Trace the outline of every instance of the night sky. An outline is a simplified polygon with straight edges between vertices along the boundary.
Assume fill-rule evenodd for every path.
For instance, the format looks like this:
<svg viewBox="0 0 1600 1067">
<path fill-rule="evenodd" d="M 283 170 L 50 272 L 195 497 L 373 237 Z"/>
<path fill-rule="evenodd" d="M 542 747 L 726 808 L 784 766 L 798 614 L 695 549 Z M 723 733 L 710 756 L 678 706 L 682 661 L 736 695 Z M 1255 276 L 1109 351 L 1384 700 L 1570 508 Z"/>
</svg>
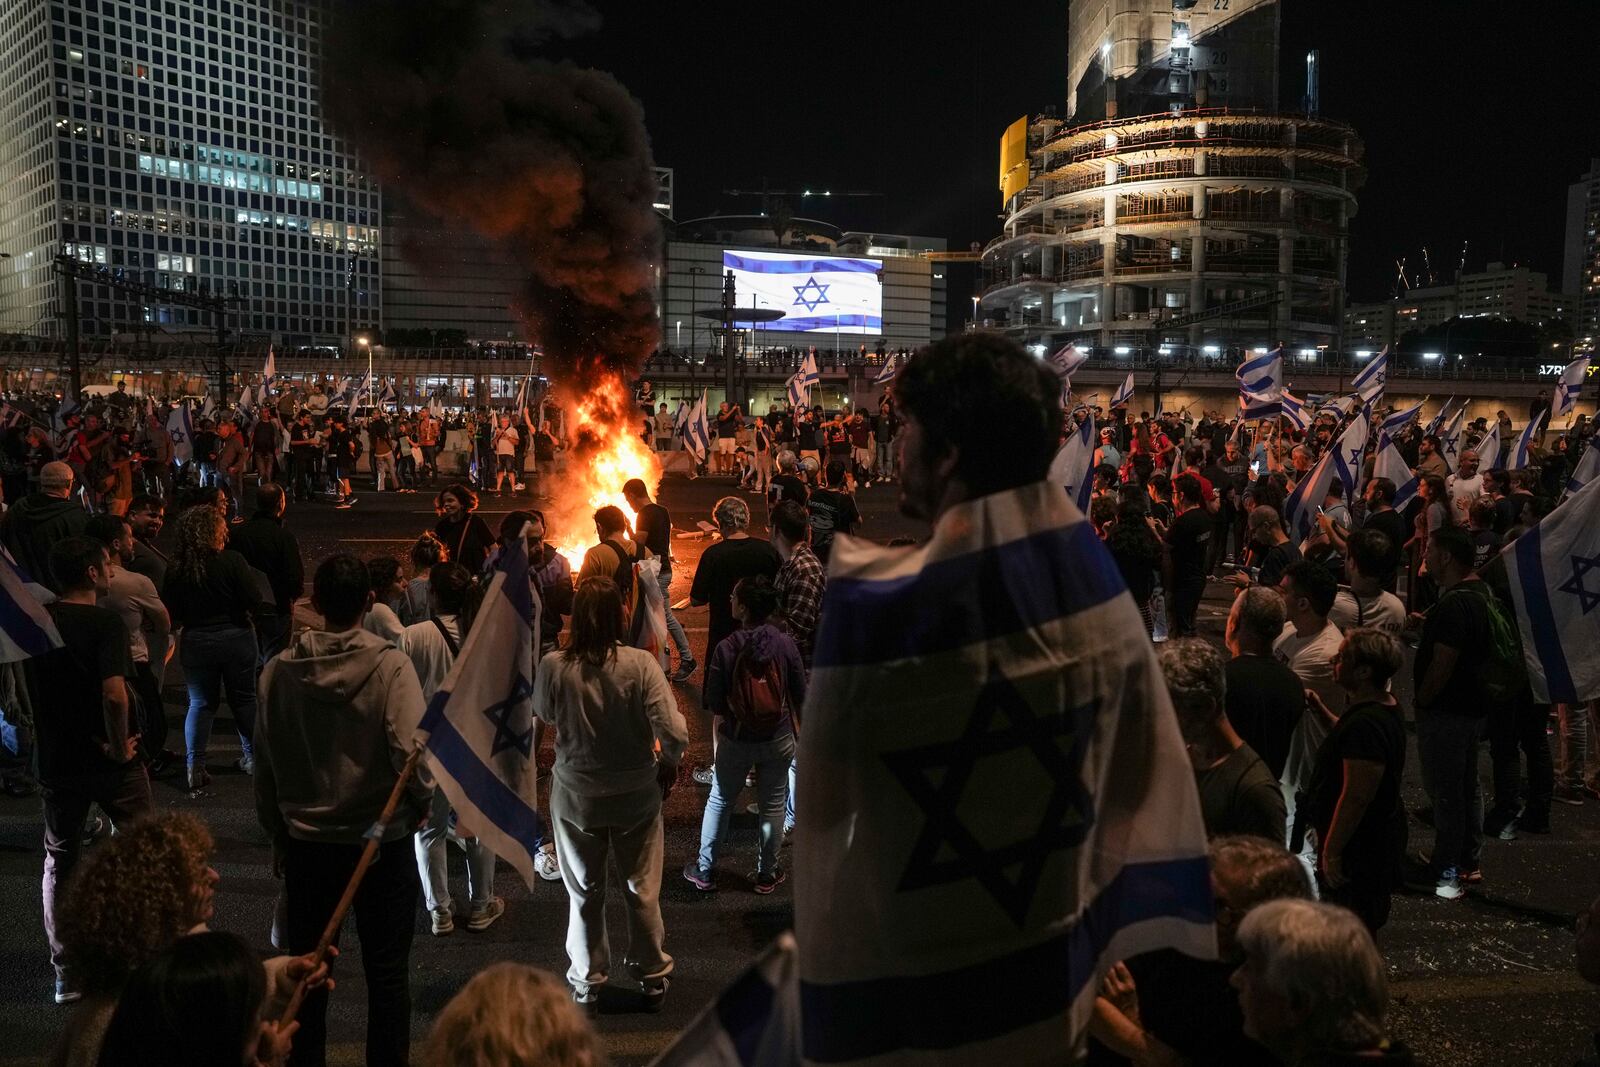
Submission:
<svg viewBox="0 0 1600 1067">
<path fill-rule="evenodd" d="M 1005 4 L 835 3 L 737 4 L 704 0 L 691 6 L 598 2 L 606 21 L 597 35 L 557 46 L 566 56 L 616 73 L 643 103 L 658 165 L 676 168 L 678 218 L 759 209 L 759 198 L 727 198 L 723 189 L 832 188 L 836 196 L 817 209 L 797 200 L 793 210 L 849 228 L 944 236 L 955 249 L 998 233 L 997 151 L 1005 124 L 1052 104 L 1065 113 L 1067 11 L 1063 0 L 1014 0 Z M 1532 265 L 1560 283 L 1566 189 L 1600 152 L 1594 53 L 1600 28 L 1594 0 L 1454 4 L 1440 0 L 1350 4 L 1290 0 L 1282 15 L 1282 107 L 1299 107 L 1306 48 L 1322 49 L 1322 114 L 1353 124 L 1366 141 L 1368 176 L 1352 226 L 1350 284 L 1355 300 L 1388 296 L 1396 258 L 1405 254 L 1414 279 L 1426 244 L 1441 282 L 1454 270 L 1465 239 L 1469 272 L 1492 260 Z M 843 199 L 846 188 L 883 195 Z"/>
</svg>

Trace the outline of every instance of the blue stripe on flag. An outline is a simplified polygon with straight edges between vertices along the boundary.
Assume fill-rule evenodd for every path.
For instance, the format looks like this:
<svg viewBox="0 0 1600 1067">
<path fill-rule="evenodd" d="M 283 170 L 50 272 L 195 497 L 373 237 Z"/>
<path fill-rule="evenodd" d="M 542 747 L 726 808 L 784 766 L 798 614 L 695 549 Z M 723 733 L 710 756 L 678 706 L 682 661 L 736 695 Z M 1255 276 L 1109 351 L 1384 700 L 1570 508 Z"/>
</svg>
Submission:
<svg viewBox="0 0 1600 1067">
<path fill-rule="evenodd" d="M 524 846 L 531 858 L 537 850 L 540 835 L 537 811 L 519 796 L 479 757 L 443 711 L 450 693 L 441 689 L 435 696 L 418 728 L 429 732 L 427 748 L 440 765 L 461 787 L 464 793 L 501 832 Z"/>
<path fill-rule="evenodd" d="M 1561 637 L 1553 616 L 1549 599 L 1549 589 L 1543 565 L 1540 527 L 1536 524 L 1514 542 L 1518 580 L 1537 655 L 1544 669 L 1549 703 L 1571 703 L 1579 700 L 1568 664 Z"/>
<path fill-rule="evenodd" d="M 23 652 L 30 657 L 43 656 L 55 647 L 48 633 L 17 599 L 7 590 L 0 592 L 0 630 Z M 32 597 L 23 589 L 19 595 Z M 0 560 L 0 566 L 5 566 L 4 562 Z"/>
<path fill-rule="evenodd" d="M 790 316 L 780 319 L 758 323 L 762 330 L 777 332 L 823 332 L 857 326 L 873 329 L 882 329 L 882 318 L 878 315 L 851 313 L 840 315 Z M 735 311 L 735 322 L 748 323 L 752 320 L 740 319 Z"/>
<path fill-rule="evenodd" d="M 814 659 L 818 667 L 864 664 L 932 654 L 1019 632 L 1102 604 L 1121 594 L 1125 587 L 1114 564 L 1088 522 L 1081 522 L 925 565 L 917 574 L 889 580 L 830 578 Z"/>
<path fill-rule="evenodd" d="M 1023 950 L 953 971 L 824 985 L 801 983 L 803 1058 L 817 1062 L 845 1062 L 905 1050 L 941 1050 L 992 1039 L 1063 1014 L 1096 974 L 1096 963 L 1119 932 L 1140 922 L 1171 917 L 1208 926 L 1213 920 L 1209 860 L 1201 856 L 1127 865 L 1094 899 L 1071 930 Z"/>
<path fill-rule="evenodd" d="M 772 1015 L 777 993 L 758 967 L 752 967 L 742 974 L 722 992 L 714 1006 L 719 1023 L 733 1046 L 742 1065 L 753 1065 Z"/>
<path fill-rule="evenodd" d="M 806 258 L 770 260 L 748 257 L 725 251 L 723 259 L 723 267 L 754 273 L 777 274 L 847 273 L 877 273 L 882 269 L 880 264 L 874 260 L 846 258 Z"/>
</svg>

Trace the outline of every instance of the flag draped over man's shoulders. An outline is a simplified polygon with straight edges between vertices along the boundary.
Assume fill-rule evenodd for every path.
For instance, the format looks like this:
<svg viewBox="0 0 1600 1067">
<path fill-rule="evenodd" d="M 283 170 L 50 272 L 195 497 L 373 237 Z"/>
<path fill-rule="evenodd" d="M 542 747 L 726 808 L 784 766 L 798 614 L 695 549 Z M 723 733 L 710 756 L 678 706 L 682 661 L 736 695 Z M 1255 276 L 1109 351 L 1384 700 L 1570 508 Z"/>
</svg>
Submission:
<svg viewBox="0 0 1600 1067">
<path fill-rule="evenodd" d="M 1600 697 L 1600 580 L 1600 482 L 1590 482 L 1502 551 L 1521 633 L 1524 655 L 1536 703 L 1579 703 Z"/>
<path fill-rule="evenodd" d="M 21 570 L 8 550 L 0 546 L 0 663 L 10 663 L 45 654 L 64 645 L 61 636 L 41 597 L 51 595 Z"/>
<path fill-rule="evenodd" d="M 941 516 L 929 542 L 915 549 L 884 548 L 843 535 L 834 542 L 801 741 L 805 781 L 798 795 L 796 929 L 800 952 L 803 1058 L 810 1063 L 1037 1064 L 1069 1062 L 1071 1041 L 1081 1039 L 1102 972 L 1114 961 L 1161 946 L 1214 956 L 1211 891 L 1197 794 L 1167 692 L 1140 616 L 1106 550 L 1062 488 L 1045 481 L 959 504 Z"/>
<path fill-rule="evenodd" d="M 526 540 L 519 534 L 502 552 L 481 608 L 442 687 L 432 699 L 417 732 L 428 751 L 428 765 L 463 826 L 469 827 L 494 853 L 512 863 L 531 889 L 535 884 L 534 860 L 538 851 L 538 820 L 535 812 L 537 772 L 533 742 L 533 641 L 539 627 L 539 608 L 530 584 Z"/>
</svg>

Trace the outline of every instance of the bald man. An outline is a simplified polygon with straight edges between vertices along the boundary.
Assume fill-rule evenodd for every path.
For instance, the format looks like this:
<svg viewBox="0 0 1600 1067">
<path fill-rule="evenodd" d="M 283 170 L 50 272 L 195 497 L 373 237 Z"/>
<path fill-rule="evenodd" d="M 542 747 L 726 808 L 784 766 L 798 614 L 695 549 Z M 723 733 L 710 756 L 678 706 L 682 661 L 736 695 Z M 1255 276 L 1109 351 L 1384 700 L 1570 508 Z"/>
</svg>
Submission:
<svg viewBox="0 0 1600 1067">
<path fill-rule="evenodd" d="M 0 540 L 30 577 L 59 594 L 60 590 L 48 565 L 50 546 L 66 538 L 82 536 L 90 516 L 72 494 L 74 476 L 72 468 L 64 462 L 52 461 L 41 468 L 39 490 L 18 501 L 0 520 Z"/>
</svg>

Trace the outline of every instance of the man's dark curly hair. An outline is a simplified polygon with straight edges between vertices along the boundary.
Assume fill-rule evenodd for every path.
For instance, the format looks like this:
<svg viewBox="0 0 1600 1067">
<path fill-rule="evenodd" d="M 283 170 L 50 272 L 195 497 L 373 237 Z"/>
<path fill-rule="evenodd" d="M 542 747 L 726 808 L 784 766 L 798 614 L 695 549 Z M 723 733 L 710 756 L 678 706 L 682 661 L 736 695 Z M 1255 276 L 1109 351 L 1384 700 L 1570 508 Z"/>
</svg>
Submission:
<svg viewBox="0 0 1600 1067">
<path fill-rule="evenodd" d="M 978 331 L 948 337 L 916 354 L 894 380 L 896 406 L 919 423 L 930 458 L 957 452 L 954 476 L 963 482 L 973 497 L 994 493 L 1044 479 L 1059 443 L 1059 380 L 1045 365 L 1013 341 L 995 333 Z"/>
</svg>

